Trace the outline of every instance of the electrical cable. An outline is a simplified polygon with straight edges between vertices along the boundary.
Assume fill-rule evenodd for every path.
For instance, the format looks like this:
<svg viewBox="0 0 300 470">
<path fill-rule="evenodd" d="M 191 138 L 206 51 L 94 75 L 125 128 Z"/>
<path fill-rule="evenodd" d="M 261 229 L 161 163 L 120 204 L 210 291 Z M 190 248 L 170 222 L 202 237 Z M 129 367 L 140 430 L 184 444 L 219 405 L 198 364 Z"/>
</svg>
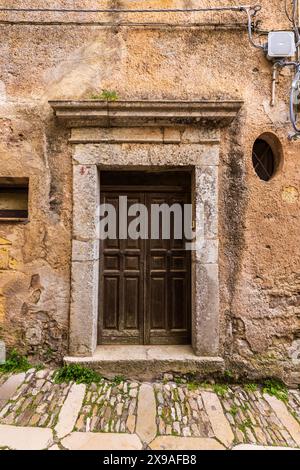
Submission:
<svg viewBox="0 0 300 470">
<path fill-rule="evenodd" d="M 294 78 L 291 89 L 290 96 L 290 119 L 292 123 L 292 125 L 296 133 L 300 134 L 300 127 L 297 126 L 297 117 L 295 111 L 295 106 L 299 106 L 300 92 L 300 65 L 298 64 L 297 68 L 297 72 Z M 296 101 L 295 99 L 296 96 Z"/>
<path fill-rule="evenodd" d="M 293 27 L 296 39 L 296 43 L 297 47 L 299 46 L 300 42 L 300 36 L 299 31 L 297 14 L 298 6 L 298 0 L 293 0 L 293 14 L 292 19 Z"/>
<path fill-rule="evenodd" d="M 300 96 L 300 66 L 299 62 L 293 63 L 296 69 L 296 73 L 293 80 L 290 93 L 290 118 L 293 127 L 297 135 L 300 135 L 300 128 L 297 124 L 297 115 L 298 113 L 294 110 L 299 106 Z M 296 41 L 296 45 L 298 51 L 300 42 L 300 37 L 298 21 L 298 0 L 293 0 L 292 20 Z M 291 62 L 290 65 L 293 65 Z"/>
<path fill-rule="evenodd" d="M 253 18 L 256 14 L 262 8 L 257 5 L 257 6 L 249 8 L 245 7 L 244 7 L 243 11 L 246 12 L 248 20 L 248 34 L 250 43 L 256 48 L 260 49 L 265 50 L 265 46 L 262 45 L 255 42 L 253 38 L 252 29 L 252 22 Z"/>
<path fill-rule="evenodd" d="M 261 5 L 249 6 L 242 5 L 240 6 L 191 8 L 181 9 L 177 8 L 171 9 L 87 9 L 59 8 L 16 8 L 0 7 L 0 13 L 51 13 L 99 13 L 118 14 L 123 13 L 127 14 L 138 13 L 185 13 L 220 12 L 228 11 L 241 12 L 246 12 L 248 19 L 248 29 L 249 39 L 255 47 L 261 48 L 262 46 L 256 45 L 252 38 L 252 18 L 261 9 Z M 80 21 L 72 20 L 68 21 L 50 20 L 16 20 L 0 19 L 0 25 L 35 25 L 39 26 L 64 25 L 89 26 L 112 27 L 126 27 L 153 26 L 182 27 L 181 25 L 164 23 L 150 22 L 152 23 L 137 22 L 133 23 L 117 22 L 85 21 Z M 200 27 L 204 25 L 195 22 L 188 25 L 182 25 L 186 27 Z M 212 24 L 212 27 L 218 27 L 218 24 Z M 249 14 L 251 18 L 249 20 Z"/>
<path fill-rule="evenodd" d="M 214 29 L 237 30 L 246 30 L 248 29 L 247 25 L 240 23 L 210 23 L 206 22 L 200 23 L 184 23 L 150 22 L 112 22 L 90 21 L 40 21 L 20 20 L 16 21 L 8 20 L 0 20 L 0 25 L 8 26 L 9 25 L 13 26 L 17 25 L 24 26 L 78 26 L 95 27 L 110 28 L 131 27 L 136 28 L 140 27 L 151 28 L 167 28 L 184 29 L 203 28 L 205 27 Z"/>
<path fill-rule="evenodd" d="M 57 8 L 16 8 L 0 7 L 0 12 L 31 13 L 37 13 L 35 12 L 44 13 L 101 13 L 116 14 L 123 13 L 127 14 L 136 13 L 193 13 L 201 12 L 220 11 L 243 11 L 246 9 L 251 9 L 256 7 L 248 6 L 231 6 L 227 7 L 206 7 L 202 8 L 174 9 L 79 9 Z"/>
</svg>

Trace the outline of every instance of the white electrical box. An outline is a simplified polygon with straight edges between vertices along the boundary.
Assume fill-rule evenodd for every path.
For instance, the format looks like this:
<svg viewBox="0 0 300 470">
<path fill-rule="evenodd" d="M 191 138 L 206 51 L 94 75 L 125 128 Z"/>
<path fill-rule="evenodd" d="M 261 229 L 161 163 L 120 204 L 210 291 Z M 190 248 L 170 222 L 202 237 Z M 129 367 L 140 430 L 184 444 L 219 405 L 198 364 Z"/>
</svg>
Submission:
<svg viewBox="0 0 300 470">
<path fill-rule="evenodd" d="M 280 31 L 276 32 L 270 32 L 268 36 L 268 56 L 270 59 L 277 58 L 282 58 L 291 57 L 296 53 L 295 37 L 294 33 L 289 31 Z"/>
</svg>

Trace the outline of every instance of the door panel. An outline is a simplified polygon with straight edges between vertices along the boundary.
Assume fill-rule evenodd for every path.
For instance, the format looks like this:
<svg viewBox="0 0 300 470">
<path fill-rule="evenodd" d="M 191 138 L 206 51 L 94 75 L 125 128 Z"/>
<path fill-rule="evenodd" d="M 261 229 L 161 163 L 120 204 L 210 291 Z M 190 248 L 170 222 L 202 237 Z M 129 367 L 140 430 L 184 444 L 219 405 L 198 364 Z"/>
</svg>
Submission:
<svg viewBox="0 0 300 470">
<path fill-rule="evenodd" d="M 113 240 L 107 239 L 100 242 L 101 247 L 100 258 L 100 280 L 98 344 L 143 344 L 143 321 L 144 299 L 143 295 L 144 287 L 144 240 L 123 239 Z M 128 196 L 128 206 L 138 203 L 144 203 L 144 194 L 136 193 L 122 193 L 118 191 L 101 192 L 101 203 L 112 203 L 116 209 L 117 221 L 119 217 L 118 202 L 120 196 Z"/>
<path fill-rule="evenodd" d="M 119 308 L 118 304 L 119 298 L 119 276 L 112 277 L 106 276 L 104 278 L 103 300 L 104 308 L 104 329 L 118 329 L 118 312 Z"/>
<path fill-rule="evenodd" d="M 171 238 L 163 239 L 162 221 L 166 222 L 166 218 L 161 216 L 157 239 L 140 240 L 122 239 L 101 241 L 100 268 L 99 317 L 98 340 L 99 344 L 190 344 L 190 325 L 191 321 L 190 308 L 191 283 L 190 278 L 190 252 L 185 251 L 185 242 L 183 234 L 179 240 L 174 237 L 174 221 L 171 216 L 170 231 Z M 190 196 L 186 188 L 182 188 L 177 180 L 173 176 L 171 191 L 169 186 L 158 186 L 159 178 L 151 176 L 151 186 L 146 186 L 147 176 L 143 177 L 144 187 L 139 186 L 136 192 L 134 184 L 128 187 L 128 181 L 133 182 L 130 178 L 126 177 L 126 187 L 121 185 L 122 179 L 118 173 L 118 185 L 114 185 L 112 174 L 108 179 L 109 185 L 105 186 L 101 185 L 101 203 L 110 203 L 116 207 L 118 219 L 118 196 L 126 196 L 129 208 L 132 204 L 141 203 L 147 206 L 149 227 L 151 227 L 151 204 L 178 204 L 182 206 L 190 201 Z M 128 217 L 128 226 L 135 217 Z M 164 183 L 168 179 L 164 175 Z"/>
<path fill-rule="evenodd" d="M 186 344 L 190 342 L 190 253 L 185 250 L 185 242 L 183 233 L 180 239 L 176 239 L 174 235 L 174 219 L 171 215 L 170 220 L 170 235 L 169 239 L 163 239 L 162 222 L 159 231 L 159 240 L 150 239 L 146 241 L 146 272 L 149 279 L 149 287 L 145 295 L 150 297 L 150 303 L 145 304 L 152 306 L 146 310 L 146 324 L 148 327 L 145 336 L 147 344 Z M 150 209 L 152 204 L 166 204 L 170 207 L 174 204 L 179 204 L 183 210 L 183 204 L 190 202 L 188 193 L 162 193 L 151 194 L 146 195 L 147 206 L 151 215 Z M 160 292 L 159 298 L 156 298 L 155 290 L 157 289 L 159 279 L 163 288 L 163 292 Z M 153 296 L 156 299 L 155 306 L 152 300 Z M 181 229 L 184 232 L 182 222 Z"/>
<path fill-rule="evenodd" d="M 151 277 L 150 282 L 147 293 L 150 299 L 150 326 L 151 330 L 159 330 L 167 328 L 166 307 L 166 279 L 164 275 L 159 277 L 155 276 L 156 277 Z"/>
</svg>

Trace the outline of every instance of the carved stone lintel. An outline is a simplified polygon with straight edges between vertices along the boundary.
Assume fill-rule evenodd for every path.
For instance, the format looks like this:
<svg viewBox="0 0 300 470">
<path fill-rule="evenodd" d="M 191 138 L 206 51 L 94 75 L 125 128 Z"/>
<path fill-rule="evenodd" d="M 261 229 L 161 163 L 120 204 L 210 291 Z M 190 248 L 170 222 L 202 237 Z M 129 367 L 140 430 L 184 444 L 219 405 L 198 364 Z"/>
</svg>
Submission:
<svg viewBox="0 0 300 470">
<path fill-rule="evenodd" d="M 218 126 L 222 127 L 230 124 L 239 111 L 243 103 L 241 100 L 212 100 L 190 101 L 122 101 L 110 102 L 94 100 L 66 101 L 50 101 L 49 103 L 53 109 L 56 117 L 68 127 L 88 127 L 92 126 L 107 127 L 133 127 L 155 126 L 157 127 L 166 126 L 171 127 L 176 126 L 199 125 Z"/>
</svg>

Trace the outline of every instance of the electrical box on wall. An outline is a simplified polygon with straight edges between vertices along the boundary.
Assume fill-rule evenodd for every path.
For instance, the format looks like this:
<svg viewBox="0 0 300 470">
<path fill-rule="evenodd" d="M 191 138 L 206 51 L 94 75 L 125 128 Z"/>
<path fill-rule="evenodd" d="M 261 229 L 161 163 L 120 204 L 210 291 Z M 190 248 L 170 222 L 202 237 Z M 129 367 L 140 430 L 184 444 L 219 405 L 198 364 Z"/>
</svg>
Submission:
<svg viewBox="0 0 300 470">
<path fill-rule="evenodd" d="M 0 221 L 12 222 L 23 221 L 28 219 L 28 194 L 29 182 L 28 178 L 20 178 L 4 177 L 0 177 Z"/>
<path fill-rule="evenodd" d="M 288 31 L 280 31 L 276 32 L 270 32 L 268 36 L 268 57 L 272 60 L 278 58 L 278 59 L 291 57 L 295 54 L 296 50 L 295 40 L 295 36 L 294 32 Z"/>
</svg>

